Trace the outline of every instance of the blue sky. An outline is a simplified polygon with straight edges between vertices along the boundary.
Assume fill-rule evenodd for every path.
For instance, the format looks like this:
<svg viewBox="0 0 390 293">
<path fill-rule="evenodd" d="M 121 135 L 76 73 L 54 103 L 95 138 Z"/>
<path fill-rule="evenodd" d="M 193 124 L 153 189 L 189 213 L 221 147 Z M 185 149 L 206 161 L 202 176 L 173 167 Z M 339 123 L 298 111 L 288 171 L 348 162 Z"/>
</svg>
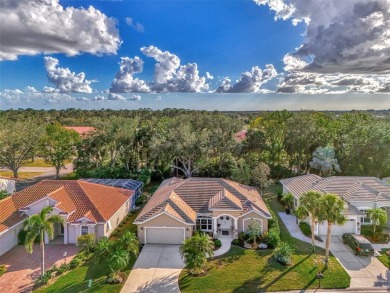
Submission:
<svg viewBox="0 0 390 293">
<path fill-rule="evenodd" d="M 259 96 L 259 102 L 280 100 L 279 108 L 294 107 L 289 101 L 301 102 L 312 101 L 309 107 L 321 109 L 329 106 L 327 94 L 350 101 L 346 103 L 358 109 L 370 100 L 376 101 L 372 108 L 382 108 L 390 98 L 390 65 L 381 56 L 390 52 L 390 45 L 384 41 L 390 26 L 388 9 L 390 5 L 386 0 L 374 7 L 371 0 L 349 0 L 341 5 L 335 0 L 319 0 L 309 4 L 302 0 L 210 1 L 64 1 L 43 4 L 40 0 L 22 0 L 15 6 L 0 2 L 0 28 L 2 47 L 0 54 L 0 107 L 7 108 L 27 105 L 33 107 L 91 107 L 97 100 L 108 107 L 138 103 L 142 108 L 145 99 L 153 99 L 163 92 L 163 98 L 157 98 L 162 107 L 195 107 L 199 95 L 209 96 L 230 93 L 229 98 L 237 99 L 234 105 L 253 103 L 253 97 Z M 183 103 L 173 98 L 169 104 L 164 102 L 178 94 L 187 100 Z M 208 103 L 203 99 L 205 109 L 215 109 L 215 102 Z M 374 27 L 379 31 L 375 38 L 366 31 Z M 352 30 L 357 24 L 362 24 L 362 32 Z M 122 57 L 129 57 L 121 62 L 125 71 L 118 69 Z M 34 18 L 33 11 L 43 18 Z M 369 22 L 376 17 L 376 22 Z"/>
</svg>

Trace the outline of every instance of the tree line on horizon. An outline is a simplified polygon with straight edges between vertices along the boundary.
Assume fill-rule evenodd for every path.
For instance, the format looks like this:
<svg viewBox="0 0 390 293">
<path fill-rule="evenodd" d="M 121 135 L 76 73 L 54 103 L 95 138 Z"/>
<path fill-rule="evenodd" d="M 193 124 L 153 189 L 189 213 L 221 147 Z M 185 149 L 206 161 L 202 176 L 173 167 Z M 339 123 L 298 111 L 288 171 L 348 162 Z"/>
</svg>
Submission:
<svg viewBox="0 0 390 293">
<path fill-rule="evenodd" d="M 16 177 L 20 167 L 35 156 L 43 157 L 59 170 L 70 159 L 74 160 L 75 171 L 79 177 L 136 178 L 147 182 L 151 179 L 167 178 L 174 175 L 183 177 L 198 176 L 225 177 L 246 184 L 251 184 L 261 187 L 267 186 L 270 181 L 302 174 L 311 173 L 327 176 L 335 174 L 357 176 L 373 176 L 381 178 L 390 176 L 390 116 L 377 116 L 371 113 L 354 111 L 342 113 L 307 111 L 291 112 L 286 110 L 270 112 L 214 112 L 173 109 L 154 111 L 148 109 L 132 110 L 81 110 L 73 109 L 48 111 L 27 109 L 0 111 L 0 119 L 2 126 L 0 133 L 0 165 L 11 169 Z M 61 126 L 92 126 L 96 130 L 83 137 L 79 137 L 76 132 L 68 130 Z M 334 169 L 322 173 L 319 166 L 323 162 L 336 162 Z M 246 135 L 237 136 L 238 131 L 246 130 Z"/>
</svg>

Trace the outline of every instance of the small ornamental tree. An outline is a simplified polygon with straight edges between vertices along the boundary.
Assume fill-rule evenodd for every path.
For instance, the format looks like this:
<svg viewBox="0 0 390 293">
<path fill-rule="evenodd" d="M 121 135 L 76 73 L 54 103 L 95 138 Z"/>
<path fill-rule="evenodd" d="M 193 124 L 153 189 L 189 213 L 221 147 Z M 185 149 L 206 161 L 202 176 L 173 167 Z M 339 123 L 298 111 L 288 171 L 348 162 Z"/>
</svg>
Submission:
<svg viewBox="0 0 390 293">
<path fill-rule="evenodd" d="M 377 225 L 378 226 L 383 226 L 386 224 L 388 217 L 386 211 L 380 208 L 376 208 L 372 209 L 369 209 L 367 212 L 368 216 L 371 220 L 373 225 L 373 232 L 375 236 L 375 234 Z"/>
<path fill-rule="evenodd" d="M 88 253 L 94 249 L 96 245 L 96 235 L 94 234 L 84 234 L 86 235 L 82 235 L 77 238 L 77 245 L 83 249 Z"/>
<path fill-rule="evenodd" d="M 260 224 L 259 221 L 252 218 L 251 217 L 250 224 L 249 222 L 247 233 L 249 237 L 249 240 L 252 240 L 255 247 L 257 246 L 257 238 L 261 236 L 262 232 L 262 229 Z"/>
<path fill-rule="evenodd" d="M 191 238 L 186 239 L 180 247 L 180 254 L 184 259 L 187 268 L 190 274 L 197 275 L 204 274 L 206 271 L 207 256 L 212 257 L 214 253 L 214 241 L 208 234 L 196 232 Z"/>
</svg>

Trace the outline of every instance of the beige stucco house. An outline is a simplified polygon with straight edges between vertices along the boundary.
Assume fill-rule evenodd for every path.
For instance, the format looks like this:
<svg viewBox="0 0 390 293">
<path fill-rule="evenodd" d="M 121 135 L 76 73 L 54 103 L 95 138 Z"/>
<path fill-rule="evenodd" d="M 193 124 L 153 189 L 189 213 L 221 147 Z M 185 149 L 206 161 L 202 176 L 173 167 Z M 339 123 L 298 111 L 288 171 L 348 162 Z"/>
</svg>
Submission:
<svg viewBox="0 0 390 293">
<path fill-rule="evenodd" d="M 332 231 L 332 235 L 341 235 L 344 233 L 352 233 L 361 234 L 361 225 L 371 224 L 371 220 L 366 214 L 368 209 L 377 208 L 382 208 L 388 213 L 388 220 L 387 227 L 390 227 L 390 185 L 384 181 L 374 177 L 342 176 L 334 176 L 322 178 L 314 174 L 309 174 L 281 180 L 283 187 L 283 193 L 291 192 L 294 196 L 295 201 L 294 204 L 295 207 L 299 206 L 299 199 L 302 194 L 311 190 L 320 192 L 324 194 L 330 193 L 339 195 L 345 202 L 345 207 L 344 211 L 347 221 L 344 225 L 333 225 Z M 326 235 L 327 231 L 327 222 L 317 222 L 315 228 L 315 235 Z"/>
<path fill-rule="evenodd" d="M 93 183 L 82 180 L 45 180 L 12 195 L 0 201 L 0 256 L 18 244 L 18 233 L 23 227 L 23 221 L 29 216 L 39 213 L 43 207 L 49 206 L 53 206 L 53 214 L 59 215 L 65 220 L 65 224 L 56 224 L 55 229 L 55 235 L 56 243 L 71 244 L 76 244 L 78 236 L 85 234 L 96 234 L 97 239 L 103 236 L 109 236 L 117 226 L 133 207 L 132 205 L 134 193 L 134 190 L 114 187 Z M 46 237 L 45 242 L 49 243 L 50 240 Z"/>
<path fill-rule="evenodd" d="M 164 180 L 134 222 L 138 227 L 138 236 L 141 243 L 174 244 L 180 244 L 183 240 L 192 236 L 194 231 L 198 230 L 212 234 L 216 238 L 223 236 L 234 238 L 242 231 L 246 231 L 251 219 L 258 221 L 265 233 L 268 229 L 268 221 L 271 217 L 270 213 L 262 198 L 256 188 L 243 185 L 223 178 L 198 178 L 180 179 L 176 177 Z"/>
</svg>

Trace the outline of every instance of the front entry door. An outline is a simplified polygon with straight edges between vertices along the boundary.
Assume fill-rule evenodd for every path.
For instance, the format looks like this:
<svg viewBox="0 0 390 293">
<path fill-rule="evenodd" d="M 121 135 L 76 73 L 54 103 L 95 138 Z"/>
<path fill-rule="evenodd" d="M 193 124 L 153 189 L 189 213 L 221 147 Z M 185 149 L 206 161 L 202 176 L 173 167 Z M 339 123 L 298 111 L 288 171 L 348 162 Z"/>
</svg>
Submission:
<svg viewBox="0 0 390 293">
<path fill-rule="evenodd" d="M 231 229 L 232 225 L 232 218 L 229 216 L 220 216 L 219 219 L 220 229 L 223 230 L 227 230 Z"/>
</svg>

